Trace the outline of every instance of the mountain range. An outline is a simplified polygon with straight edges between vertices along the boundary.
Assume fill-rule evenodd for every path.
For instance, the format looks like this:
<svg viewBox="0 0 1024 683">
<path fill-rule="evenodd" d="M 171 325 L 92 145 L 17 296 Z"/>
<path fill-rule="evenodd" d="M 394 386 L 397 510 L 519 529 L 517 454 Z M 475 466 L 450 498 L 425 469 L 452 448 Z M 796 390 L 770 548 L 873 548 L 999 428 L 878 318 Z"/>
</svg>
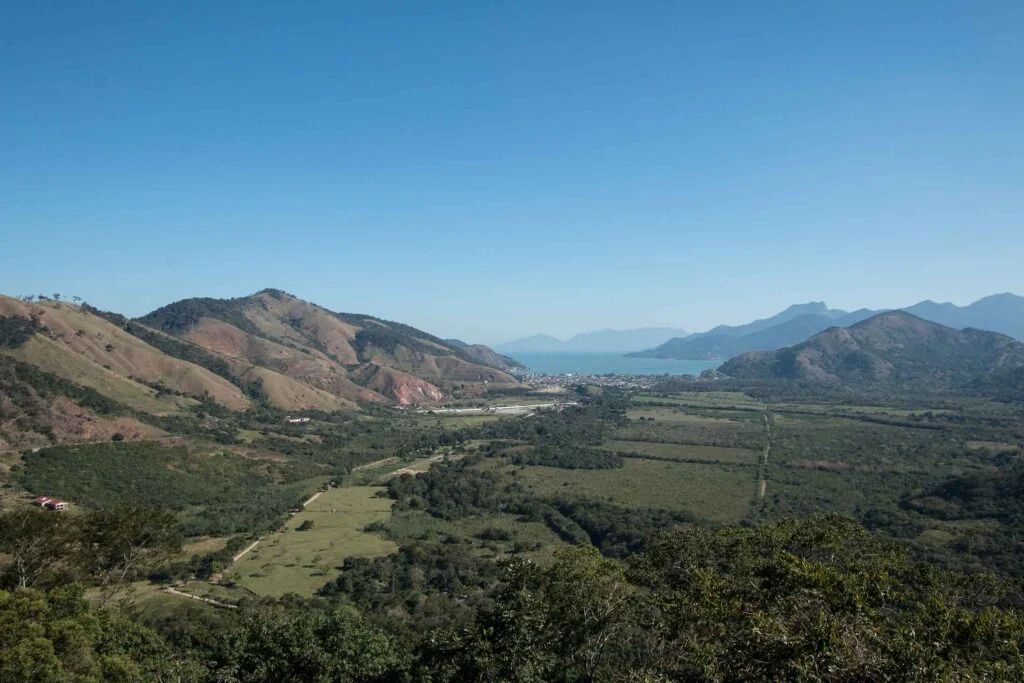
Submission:
<svg viewBox="0 0 1024 683">
<path fill-rule="evenodd" d="M 58 414 L 82 414 L 83 422 L 96 421 L 87 408 L 71 405 L 86 396 L 95 405 L 115 404 L 154 415 L 172 415 L 207 400 L 234 411 L 262 404 L 285 410 L 358 408 L 363 403 L 410 405 L 440 401 L 446 394 L 479 395 L 492 386 L 518 386 L 517 381 L 498 366 L 502 358 L 486 347 L 450 343 L 410 326 L 361 314 L 337 313 L 272 288 L 248 296 L 232 299 L 188 299 L 172 303 L 135 320 L 87 306 L 50 300 L 30 301 L 0 296 L 0 374 L 5 383 L 0 392 L 0 446 L 13 421 L 25 417 L 24 410 L 40 414 L 59 407 Z M 40 386 L 52 388 L 61 399 L 43 399 Z"/>
<path fill-rule="evenodd" d="M 719 368 L 719 373 L 733 378 L 752 380 L 795 380 L 810 385 L 878 388 L 939 390 L 999 389 L 1019 392 L 1024 390 L 1024 344 L 1006 335 L 972 328 L 961 330 L 925 320 L 905 311 L 889 311 L 845 327 L 832 327 L 796 345 L 774 351 L 757 351 L 744 353 L 728 361 Z"/>
<path fill-rule="evenodd" d="M 642 328 L 618 330 L 612 329 L 605 329 L 577 334 L 565 341 L 548 335 L 539 334 L 521 338 L 495 346 L 495 350 L 505 354 L 528 352 L 541 352 L 545 353 L 562 352 L 586 353 L 609 352 L 624 353 L 638 349 L 654 347 L 674 337 L 685 337 L 687 333 L 683 329 L 667 327 L 648 327 Z"/>
<path fill-rule="evenodd" d="M 831 327 L 847 327 L 884 311 L 864 309 L 851 312 L 828 308 L 824 302 L 811 302 L 806 304 L 795 305 L 774 316 L 738 326 L 721 325 L 703 333 L 670 339 L 657 347 L 628 354 L 633 357 L 662 358 L 695 360 L 729 358 L 748 351 L 773 350 L 799 343 Z M 957 329 L 976 328 L 998 332 L 1024 340 L 1024 297 L 1006 293 L 989 296 L 963 307 L 952 304 L 924 301 L 901 310 L 921 318 Z"/>
</svg>

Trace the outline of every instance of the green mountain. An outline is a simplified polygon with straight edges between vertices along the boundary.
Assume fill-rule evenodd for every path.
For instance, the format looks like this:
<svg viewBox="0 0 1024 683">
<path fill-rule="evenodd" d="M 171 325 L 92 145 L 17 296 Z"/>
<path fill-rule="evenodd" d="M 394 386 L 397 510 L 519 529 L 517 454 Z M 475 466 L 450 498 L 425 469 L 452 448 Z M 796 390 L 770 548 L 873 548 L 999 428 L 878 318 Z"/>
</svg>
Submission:
<svg viewBox="0 0 1024 683">
<path fill-rule="evenodd" d="M 802 343 L 781 350 L 744 353 L 725 363 L 719 370 L 722 374 L 741 379 L 769 380 L 784 379 L 813 384 L 839 386 L 918 387 L 933 389 L 980 388 L 1017 390 L 1024 388 L 1024 344 L 1002 334 L 972 329 L 958 330 L 924 320 L 907 312 L 893 311 L 878 315 L 846 328 L 833 327 Z"/>
</svg>

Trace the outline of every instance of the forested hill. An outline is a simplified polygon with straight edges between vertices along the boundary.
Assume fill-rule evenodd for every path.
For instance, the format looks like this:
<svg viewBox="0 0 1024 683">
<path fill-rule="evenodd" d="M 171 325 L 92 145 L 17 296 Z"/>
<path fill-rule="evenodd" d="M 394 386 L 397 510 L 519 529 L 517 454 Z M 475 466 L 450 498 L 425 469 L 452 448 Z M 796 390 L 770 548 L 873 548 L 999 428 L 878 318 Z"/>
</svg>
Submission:
<svg viewBox="0 0 1024 683">
<path fill-rule="evenodd" d="M 821 385 L 895 387 L 919 387 L 939 390 L 953 388 L 1021 389 L 1021 370 L 1024 366 L 1024 344 L 1001 334 L 973 329 L 958 330 L 927 321 L 905 312 L 896 311 L 881 314 L 847 328 L 831 328 L 800 344 L 772 352 L 754 352 L 742 354 L 724 364 L 719 371 L 733 378 L 763 380 L 786 379 Z"/>
</svg>

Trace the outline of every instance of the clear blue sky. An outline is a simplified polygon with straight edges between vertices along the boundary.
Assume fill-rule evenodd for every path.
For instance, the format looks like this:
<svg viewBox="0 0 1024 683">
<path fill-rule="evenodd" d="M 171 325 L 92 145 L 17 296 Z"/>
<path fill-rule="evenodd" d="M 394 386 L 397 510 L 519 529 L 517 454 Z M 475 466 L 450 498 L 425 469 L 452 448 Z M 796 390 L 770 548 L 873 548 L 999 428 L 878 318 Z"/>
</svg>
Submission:
<svg viewBox="0 0 1024 683">
<path fill-rule="evenodd" d="M 0 26 L 0 291 L 10 294 L 62 292 L 132 316 L 187 296 L 239 296 L 271 285 L 336 309 L 398 319 L 442 335 L 492 343 L 538 331 L 563 336 L 594 328 L 670 324 L 698 330 L 770 314 L 790 303 L 822 299 L 839 308 L 901 306 L 928 297 L 964 303 L 989 293 L 1024 290 L 1024 2 L 523 2 L 519 3 L 329 2 L 7 3 Z"/>
</svg>

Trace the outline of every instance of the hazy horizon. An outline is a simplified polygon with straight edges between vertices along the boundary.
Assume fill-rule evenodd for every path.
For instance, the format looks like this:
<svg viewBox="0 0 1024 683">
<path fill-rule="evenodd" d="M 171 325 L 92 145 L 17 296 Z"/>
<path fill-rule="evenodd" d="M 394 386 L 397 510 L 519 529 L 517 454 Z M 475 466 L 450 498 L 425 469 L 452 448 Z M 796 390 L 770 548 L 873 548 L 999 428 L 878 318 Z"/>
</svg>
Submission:
<svg viewBox="0 0 1024 683">
<path fill-rule="evenodd" d="M 965 304 L 992 293 L 1023 290 L 1024 91 L 1018 73 L 1024 55 L 1024 6 L 1017 3 L 908 2 L 818 6 L 706 5 L 652 2 L 641 8 L 541 2 L 491 7 L 446 3 L 410 7 L 311 3 L 300 7 L 247 5 L 11 6 L 0 30 L 5 104 L 0 116 L 4 163 L 0 168 L 0 291 L 12 295 L 61 292 L 134 317 L 186 296 L 236 297 L 274 286 L 330 308 L 402 321 L 441 336 L 493 345 L 540 332 L 561 339 L 601 328 L 681 327 L 694 332 L 769 316 L 794 303 L 820 300 L 840 309 L 901 307 L 927 299 Z"/>
</svg>

